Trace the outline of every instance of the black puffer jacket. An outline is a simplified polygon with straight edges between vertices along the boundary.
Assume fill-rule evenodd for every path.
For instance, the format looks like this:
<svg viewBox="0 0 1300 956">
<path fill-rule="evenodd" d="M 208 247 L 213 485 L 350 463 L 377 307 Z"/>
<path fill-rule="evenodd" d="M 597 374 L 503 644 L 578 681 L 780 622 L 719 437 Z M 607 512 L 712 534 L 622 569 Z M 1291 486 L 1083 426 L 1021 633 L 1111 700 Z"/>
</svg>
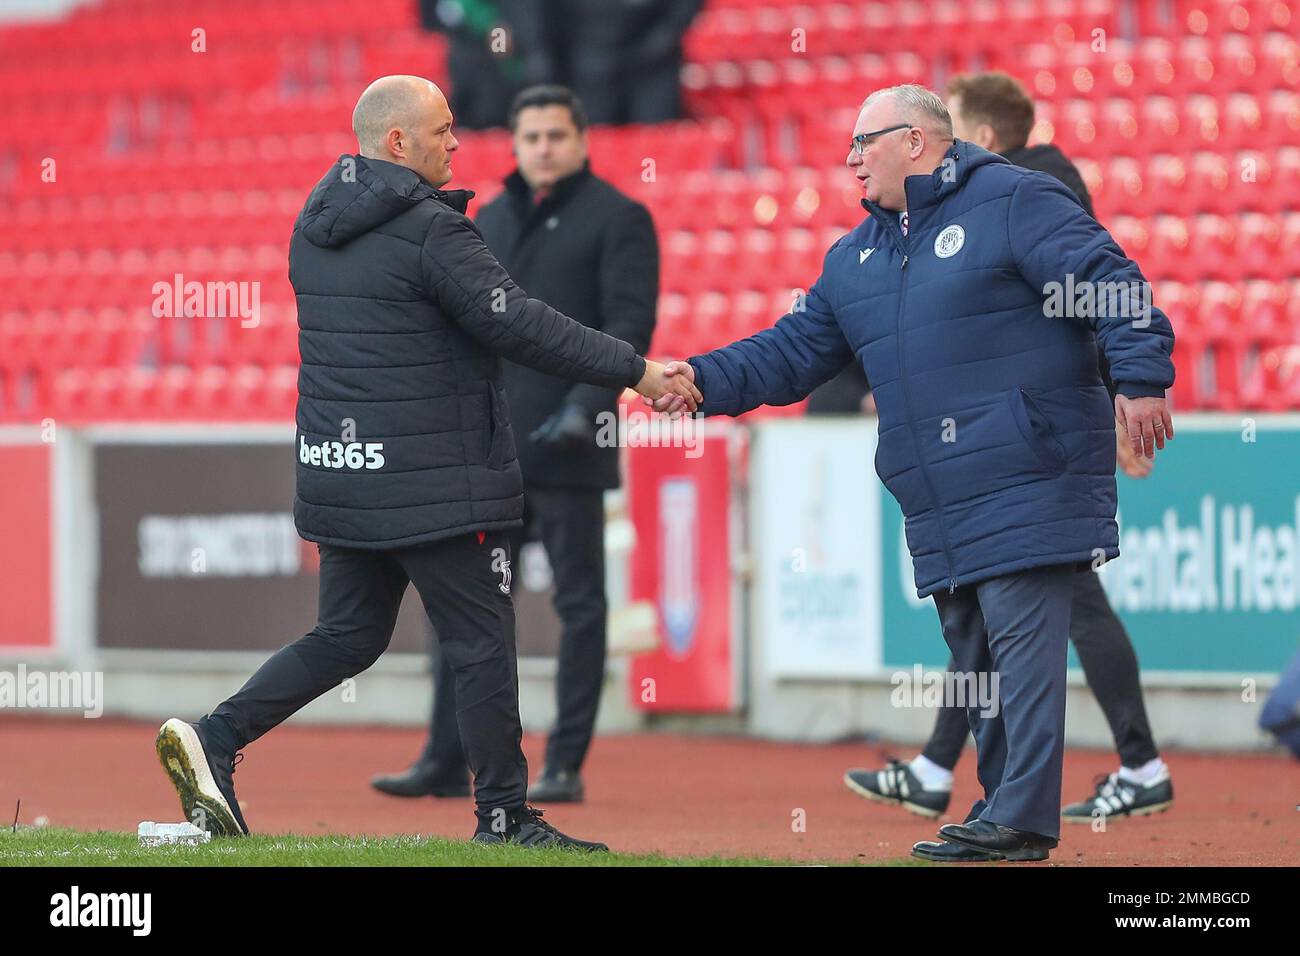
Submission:
<svg viewBox="0 0 1300 956">
<path fill-rule="evenodd" d="M 290 247 L 290 279 L 297 295 L 301 361 L 297 415 L 297 491 L 293 510 L 300 535 L 311 541 L 369 549 L 389 548 L 519 524 L 523 510 L 522 485 L 501 378 L 500 356 L 566 378 L 611 388 L 634 385 L 644 373 L 645 361 L 626 343 L 586 327 L 523 293 L 491 254 L 465 211 L 471 192 L 442 192 L 405 167 L 357 156 L 342 156 L 314 189 L 296 223 Z"/>
<path fill-rule="evenodd" d="M 1079 170 L 1055 144 L 1040 144 L 1030 147 L 1023 147 L 1006 151 L 1001 154 L 1012 164 L 1026 168 L 1047 173 L 1060 181 L 1075 193 L 1087 213 L 1095 218 L 1094 210 L 1089 192 Z"/>
</svg>

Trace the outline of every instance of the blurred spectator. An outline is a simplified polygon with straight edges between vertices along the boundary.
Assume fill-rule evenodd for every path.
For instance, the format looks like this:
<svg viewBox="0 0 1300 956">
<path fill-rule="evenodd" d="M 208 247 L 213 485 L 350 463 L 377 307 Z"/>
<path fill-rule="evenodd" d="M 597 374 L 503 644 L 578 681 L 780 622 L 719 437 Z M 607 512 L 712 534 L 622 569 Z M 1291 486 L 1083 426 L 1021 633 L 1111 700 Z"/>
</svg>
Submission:
<svg viewBox="0 0 1300 956">
<path fill-rule="evenodd" d="M 1027 146 L 1034 122 L 1034 104 L 1021 84 L 1008 74 L 997 72 L 955 76 L 948 85 L 948 108 L 959 128 L 958 136 L 983 148 L 997 152 L 1013 164 L 1052 175 L 1073 191 L 1089 215 L 1095 216 L 1090 195 L 1079 171 L 1057 146 L 1049 143 Z"/>
<path fill-rule="evenodd" d="M 682 115 L 680 88 L 683 36 L 704 0 L 552 0 L 563 11 L 558 20 L 559 58 L 565 81 L 586 105 L 591 122 L 599 124 L 654 123 L 677 119 Z"/>
<path fill-rule="evenodd" d="M 865 372 L 859 362 L 853 361 L 833 378 L 816 389 L 809 397 L 806 410 L 807 415 L 842 414 L 875 414 L 875 404 Z"/>
<path fill-rule="evenodd" d="M 458 127 L 484 128 L 505 126 L 509 105 L 520 90 L 529 85 L 555 80 L 558 68 L 553 55 L 557 45 L 548 32 L 555 30 L 558 0 L 420 0 L 420 18 L 423 27 L 448 34 L 448 70 L 450 82 L 450 104 Z"/>
<path fill-rule="evenodd" d="M 1300 759 L 1300 653 L 1296 653 L 1280 677 L 1278 683 L 1262 709 L 1259 720 L 1260 727 L 1272 734 L 1296 756 Z"/>
<path fill-rule="evenodd" d="M 448 34 L 451 104 L 458 126 L 473 128 L 502 126 L 512 98 L 527 85 L 565 82 L 586 105 L 591 122 L 600 124 L 655 123 L 682 117 L 680 86 L 683 36 L 704 0 L 419 0 L 422 25 Z"/>
</svg>

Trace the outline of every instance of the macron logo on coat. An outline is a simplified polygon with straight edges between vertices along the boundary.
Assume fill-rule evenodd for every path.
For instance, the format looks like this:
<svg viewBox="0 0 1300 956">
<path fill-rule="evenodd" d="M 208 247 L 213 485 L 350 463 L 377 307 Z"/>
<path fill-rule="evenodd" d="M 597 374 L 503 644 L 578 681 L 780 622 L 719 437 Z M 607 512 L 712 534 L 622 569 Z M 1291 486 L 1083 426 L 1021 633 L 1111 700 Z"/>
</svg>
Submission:
<svg viewBox="0 0 1300 956">
<path fill-rule="evenodd" d="M 876 250 L 873 248 L 860 250 L 859 257 L 859 265 L 863 264 L 871 255 Z"/>
</svg>

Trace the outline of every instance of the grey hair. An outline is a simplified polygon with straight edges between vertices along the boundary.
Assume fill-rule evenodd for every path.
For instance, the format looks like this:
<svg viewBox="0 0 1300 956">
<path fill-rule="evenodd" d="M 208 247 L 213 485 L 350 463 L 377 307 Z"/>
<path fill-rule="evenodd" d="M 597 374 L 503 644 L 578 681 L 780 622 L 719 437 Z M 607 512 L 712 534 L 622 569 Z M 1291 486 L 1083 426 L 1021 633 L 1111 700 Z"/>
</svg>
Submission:
<svg viewBox="0 0 1300 956">
<path fill-rule="evenodd" d="M 865 108 L 880 98 L 888 96 L 897 104 L 900 119 L 921 127 L 930 133 L 944 139 L 952 139 L 954 135 L 951 116 L 942 99 L 934 92 L 918 84 L 905 84 L 877 90 L 870 94 L 861 106 Z"/>
</svg>

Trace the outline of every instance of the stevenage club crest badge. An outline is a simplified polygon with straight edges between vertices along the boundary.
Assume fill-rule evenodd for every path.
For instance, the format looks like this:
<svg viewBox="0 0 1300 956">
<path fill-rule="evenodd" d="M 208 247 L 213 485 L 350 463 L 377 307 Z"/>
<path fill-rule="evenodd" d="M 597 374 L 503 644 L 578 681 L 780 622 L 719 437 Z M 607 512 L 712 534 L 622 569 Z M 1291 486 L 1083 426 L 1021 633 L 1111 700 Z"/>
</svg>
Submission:
<svg viewBox="0 0 1300 956">
<path fill-rule="evenodd" d="M 936 238 L 934 244 L 934 254 L 940 258 L 948 258 L 956 254 L 963 247 L 965 238 L 964 229 L 959 225 L 954 224 L 943 229 Z"/>
</svg>

